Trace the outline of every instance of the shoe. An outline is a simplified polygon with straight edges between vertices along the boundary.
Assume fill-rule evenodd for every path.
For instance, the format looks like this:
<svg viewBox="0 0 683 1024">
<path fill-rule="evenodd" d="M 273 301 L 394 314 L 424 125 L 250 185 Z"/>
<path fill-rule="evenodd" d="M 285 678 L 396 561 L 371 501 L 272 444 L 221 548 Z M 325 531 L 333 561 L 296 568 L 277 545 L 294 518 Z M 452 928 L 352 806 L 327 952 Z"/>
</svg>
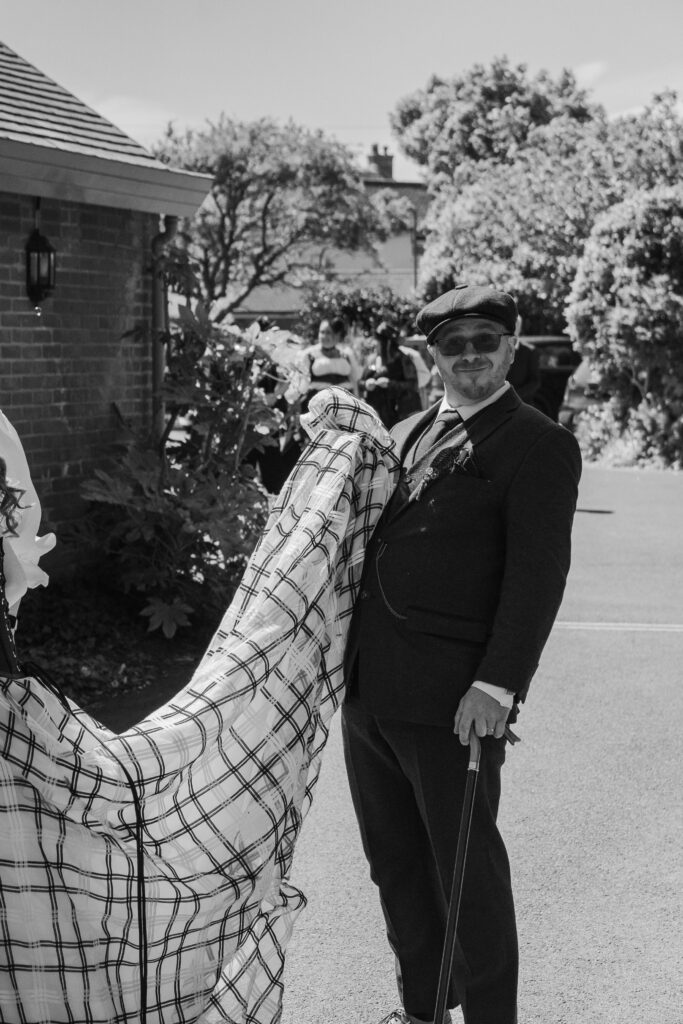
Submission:
<svg viewBox="0 0 683 1024">
<path fill-rule="evenodd" d="M 393 1011 L 379 1022 L 379 1024 L 424 1024 L 422 1022 L 418 1022 L 418 1019 L 408 1014 L 401 1008 Z M 444 1015 L 443 1024 L 452 1024 L 452 1019 L 448 1010 L 446 1010 Z M 429 1022 L 423 1022 L 426 1024 Z"/>
</svg>

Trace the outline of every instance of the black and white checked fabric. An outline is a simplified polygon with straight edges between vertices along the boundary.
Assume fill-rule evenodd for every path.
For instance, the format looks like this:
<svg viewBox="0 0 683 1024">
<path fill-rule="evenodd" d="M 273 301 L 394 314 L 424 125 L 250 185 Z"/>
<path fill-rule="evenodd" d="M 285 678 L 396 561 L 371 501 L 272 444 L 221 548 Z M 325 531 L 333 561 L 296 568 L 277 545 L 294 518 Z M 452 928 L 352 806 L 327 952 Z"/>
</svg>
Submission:
<svg viewBox="0 0 683 1024">
<path fill-rule="evenodd" d="M 285 947 L 305 898 L 288 880 L 295 843 L 311 803 L 331 718 L 341 698 L 343 647 L 367 542 L 396 483 L 399 468 L 391 440 L 371 409 L 340 389 L 331 388 L 313 397 L 306 426 L 311 440 L 280 495 L 234 599 L 190 683 L 170 703 L 121 736 L 114 735 L 74 705 L 69 715 L 51 691 L 33 679 L 4 679 L 0 697 L 0 1020 L 25 1024 L 139 1022 L 141 1001 L 136 893 L 135 810 L 124 767 L 134 780 L 142 808 L 148 956 L 147 1017 L 148 1024 L 273 1024 L 280 1020 Z"/>
</svg>

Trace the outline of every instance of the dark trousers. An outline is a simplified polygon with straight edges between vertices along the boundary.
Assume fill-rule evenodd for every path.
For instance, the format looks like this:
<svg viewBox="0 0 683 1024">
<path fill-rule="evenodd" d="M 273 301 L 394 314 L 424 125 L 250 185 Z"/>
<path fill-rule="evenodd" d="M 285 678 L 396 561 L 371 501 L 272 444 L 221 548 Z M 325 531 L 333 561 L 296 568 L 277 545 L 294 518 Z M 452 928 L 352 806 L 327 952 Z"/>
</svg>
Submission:
<svg viewBox="0 0 683 1024">
<path fill-rule="evenodd" d="M 408 1013 L 425 1020 L 433 1020 L 469 751 L 449 729 L 376 718 L 351 701 L 342 707 L 342 722 L 345 757 L 353 801 L 372 878 L 379 889 L 389 942 L 400 969 L 403 1004 Z M 461 1005 L 466 1024 L 515 1024 L 518 962 L 516 927 L 507 854 L 496 824 L 500 790 L 500 773 L 505 755 L 505 740 L 483 739 L 481 765 L 477 784 L 463 888 L 449 1007 Z"/>
</svg>

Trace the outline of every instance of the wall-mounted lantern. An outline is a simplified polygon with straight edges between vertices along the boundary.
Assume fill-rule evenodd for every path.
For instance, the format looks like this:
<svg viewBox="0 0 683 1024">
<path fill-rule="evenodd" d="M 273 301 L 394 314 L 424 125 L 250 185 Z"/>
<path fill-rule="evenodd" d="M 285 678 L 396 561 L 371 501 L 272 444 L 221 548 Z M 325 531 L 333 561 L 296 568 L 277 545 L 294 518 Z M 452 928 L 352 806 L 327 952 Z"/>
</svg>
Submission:
<svg viewBox="0 0 683 1024">
<path fill-rule="evenodd" d="M 55 287 L 56 273 L 56 250 L 40 232 L 39 228 L 40 220 L 40 198 L 35 201 L 34 228 L 27 241 L 25 249 L 26 257 L 26 288 L 27 294 L 35 308 L 36 313 L 39 317 L 42 311 L 40 303 L 51 294 Z"/>
</svg>

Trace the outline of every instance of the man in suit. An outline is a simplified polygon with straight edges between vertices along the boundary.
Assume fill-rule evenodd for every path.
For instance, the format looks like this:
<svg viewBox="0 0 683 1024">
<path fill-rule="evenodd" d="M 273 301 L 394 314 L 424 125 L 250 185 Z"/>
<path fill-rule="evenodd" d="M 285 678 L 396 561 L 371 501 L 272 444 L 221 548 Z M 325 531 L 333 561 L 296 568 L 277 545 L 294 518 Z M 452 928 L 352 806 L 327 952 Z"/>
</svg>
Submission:
<svg viewBox="0 0 683 1024">
<path fill-rule="evenodd" d="M 535 405 L 535 397 L 541 385 L 540 366 L 540 360 L 538 351 L 520 339 L 522 324 L 521 317 L 517 317 L 515 332 L 517 340 L 514 358 L 507 372 L 506 378 L 514 388 L 519 397 L 528 404 Z"/>
<path fill-rule="evenodd" d="M 460 1005 L 466 1024 L 515 1024 L 517 977 L 516 926 L 507 854 L 496 824 L 507 723 L 516 720 L 560 604 L 570 562 L 570 536 L 580 474 L 580 456 L 574 436 L 522 401 L 505 378 L 515 352 L 516 303 L 509 294 L 487 287 L 459 286 L 426 305 L 416 317 L 446 388 L 442 402 L 397 424 L 392 432 L 403 467 L 400 481 L 367 548 L 361 588 L 352 619 L 346 653 L 347 694 L 343 708 L 344 749 L 352 795 L 372 879 L 377 884 L 391 948 L 395 954 L 402 1006 L 384 1019 L 384 1024 L 432 1022 L 472 728 L 482 739 L 482 757 L 472 821 L 449 1005 Z"/>
</svg>

